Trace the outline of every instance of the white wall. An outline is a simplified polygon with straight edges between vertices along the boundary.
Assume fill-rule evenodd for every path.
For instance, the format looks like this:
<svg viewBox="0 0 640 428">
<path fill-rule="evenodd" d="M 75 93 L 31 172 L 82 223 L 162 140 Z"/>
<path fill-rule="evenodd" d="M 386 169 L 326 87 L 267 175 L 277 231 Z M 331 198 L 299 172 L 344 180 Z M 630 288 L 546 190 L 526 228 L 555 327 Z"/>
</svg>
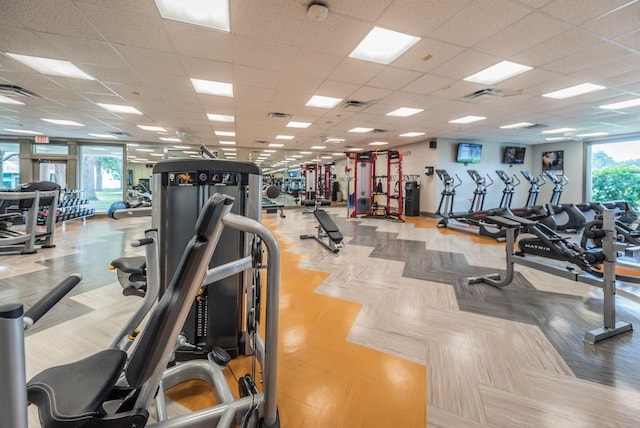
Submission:
<svg viewBox="0 0 640 428">
<path fill-rule="evenodd" d="M 152 174 L 152 168 L 147 168 L 145 164 L 128 162 L 127 165 L 127 169 L 133 171 L 133 182 L 132 180 L 133 185 L 137 185 L 140 178 L 141 179 L 150 179 Z"/>
</svg>

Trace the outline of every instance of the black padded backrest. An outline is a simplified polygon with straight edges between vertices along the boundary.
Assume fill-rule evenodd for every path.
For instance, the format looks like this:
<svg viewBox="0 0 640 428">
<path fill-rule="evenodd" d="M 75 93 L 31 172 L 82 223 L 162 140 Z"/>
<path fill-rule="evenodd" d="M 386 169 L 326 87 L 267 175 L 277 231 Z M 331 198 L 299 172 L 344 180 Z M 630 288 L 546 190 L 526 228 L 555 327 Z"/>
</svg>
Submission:
<svg viewBox="0 0 640 428">
<path fill-rule="evenodd" d="M 19 185 L 19 191 L 24 192 L 47 191 L 60 190 L 61 186 L 56 183 L 48 181 L 40 181 L 36 182 L 31 182 Z M 33 202 L 30 198 L 29 200 L 21 200 L 19 204 L 19 209 L 26 209 L 31 208 Z M 43 206 L 50 205 L 53 201 L 53 197 L 48 197 L 42 198 L 40 198 L 39 206 Z"/>
<path fill-rule="evenodd" d="M 314 214 L 316 218 L 322 227 L 326 232 L 338 232 L 339 230 L 335 223 L 327 213 L 326 211 L 322 210 L 314 210 Z"/>
<path fill-rule="evenodd" d="M 202 282 L 219 236 L 212 237 L 214 231 L 221 223 L 224 205 L 232 205 L 235 199 L 226 195 L 215 194 L 207 201 L 200 214 L 195 226 L 195 234 L 187 245 L 181 260 L 167 289 L 151 316 L 149 321 L 137 341 L 137 345 L 132 354 L 126 370 L 126 377 L 129 385 L 135 388 L 141 387 L 152 375 L 157 367 L 161 364 L 168 346 L 174 346 Z"/>
</svg>

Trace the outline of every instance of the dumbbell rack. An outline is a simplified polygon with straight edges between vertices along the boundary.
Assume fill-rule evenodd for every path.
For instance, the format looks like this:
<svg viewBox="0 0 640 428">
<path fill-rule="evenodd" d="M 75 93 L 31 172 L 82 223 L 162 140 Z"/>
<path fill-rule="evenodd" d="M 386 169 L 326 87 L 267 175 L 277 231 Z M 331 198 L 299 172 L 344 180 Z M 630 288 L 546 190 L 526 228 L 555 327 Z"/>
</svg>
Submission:
<svg viewBox="0 0 640 428">
<path fill-rule="evenodd" d="M 66 189 L 61 191 L 59 200 L 56 211 L 56 223 L 78 219 L 85 219 L 94 215 L 96 210 L 88 207 L 89 200 L 79 198 L 80 190 L 70 190 Z M 44 223 L 49 213 L 48 211 L 42 211 L 39 216 L 39 222 Z"/>
</svg>

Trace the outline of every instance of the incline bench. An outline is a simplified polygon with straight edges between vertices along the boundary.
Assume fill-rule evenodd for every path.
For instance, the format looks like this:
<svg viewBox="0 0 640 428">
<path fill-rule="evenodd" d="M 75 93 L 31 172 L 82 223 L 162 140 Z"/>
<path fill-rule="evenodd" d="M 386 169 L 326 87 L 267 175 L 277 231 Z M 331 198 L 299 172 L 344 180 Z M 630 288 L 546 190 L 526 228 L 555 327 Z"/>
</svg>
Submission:
<svg viewBox="0 0 640 428">
<path fill-rule="evenodd" d="M 317 235 L 310 234 L 304 235 L 300 235 L 300 239 L 315 239 L 324 246 L 334 253 L 338 252 L 340 247 L 344 246 L 343 241 L 343 236 L 334 222 L 325 210 L 318 209 L 312 212 L 318 221 L 317 231 Z"/>
</svg>

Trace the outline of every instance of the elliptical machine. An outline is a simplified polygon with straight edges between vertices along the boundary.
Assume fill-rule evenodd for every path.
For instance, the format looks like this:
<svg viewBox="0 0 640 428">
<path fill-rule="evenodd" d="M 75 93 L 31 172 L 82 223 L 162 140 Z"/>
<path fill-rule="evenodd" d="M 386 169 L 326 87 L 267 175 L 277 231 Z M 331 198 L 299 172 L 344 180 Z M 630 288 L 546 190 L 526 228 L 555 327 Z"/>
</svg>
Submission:
<svg viewBox="0 0 640 428">
<path fill-rule="evenodd" d="M 467 170 L 468 173 L 477 186 L 473 193 L 474 194 L 469 212 L 470 213 L 478 212 L 483 210 L 484 203 L 485 197 L 487 193 L 487 188 L 494 184 L 494 182 L 487 173 L 487 177 L 490 182 L 488 185 L 485 178 L 475 170 Z"/>
<path fill-rule="evenodd" d="M 565 175 L 557 175 L 548 169 L 543 172 L 551 181 L 554 185 L 550 202 L 547 206 L 548 211 L 555 218 L 557 230 L 571 232 L 577 232 L 583 229 L 586 223 L 586 218 L 582 211 L 574 204 L 560 204 L 560 198 L 564 190 L 564 186 L 570 182 Z"/>
<path fill-rule="evenodd" d="M 436 214 L 443 218 L 435 225 L 439 228 L 444 228 L 448 227 L 467 232 L 477 233 L 483 236 L 487 236 L 503 242 L 506 233 L 505 231 L 484 223 L 484 218 L 488 216 L 509 214 L 507 209 L 497 209 L 467 213 L 454 213 L 453 208 L 455 193 L 455 189 L 462 184 L 460 177 L 456 174 L 457 184 L 445 169 L 437 169 L 436 173 L 439 178 L 444 184 L 444 188 L 441 194 L 441 199 Z M 481 191 L 478 193 L 474 192 L 474 200 L 472 204 L 472 209 L 479 200 L 479 206 L 483 205 L 484 197 Z"/>
<path fill-rule="evenodd" d="M 525 205 L 527 207 L 536 205 L 537 199 L 543 185 L 546 184 L 546 179 L 542 175 L 535 177 L 527 171 L 524 170 L 520 172 L 524 177 L 530 184 L 530 187 L 528 193 L 528 198 Z"/>
<path fill-rule="evenodd" d="M 508 209 L 512 207 L 511 206 L 513 195 L 517 186 L 521 184 L 521 182 L 516 175 L 510 176 L 506 174 L 503 170 L 496 170 L 495 172 L 505 185 L 502 192 L 502 196 L 499 207 Z"/>
</svg>

